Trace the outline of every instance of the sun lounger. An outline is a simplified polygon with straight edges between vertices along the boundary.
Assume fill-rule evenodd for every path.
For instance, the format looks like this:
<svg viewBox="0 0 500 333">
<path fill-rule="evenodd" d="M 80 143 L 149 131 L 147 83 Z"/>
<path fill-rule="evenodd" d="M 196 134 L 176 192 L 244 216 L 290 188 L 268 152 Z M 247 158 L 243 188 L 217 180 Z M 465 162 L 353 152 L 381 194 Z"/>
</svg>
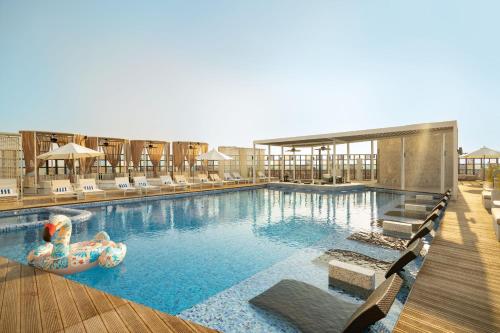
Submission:
<svg viewBox="0 0 500 333">
<path fill-rule="evenodd" d="M 161 186 L 160 184 L 161 189 L 173 189 L 174 193 L 176 189 L 184 189 L 188 186 L 187 185 L 179 184 L 174 183 L 170 175 L 165 175 L 167 176 L 160 176 L 160 178 Z"/>
<path fill-rule="evenodd" d="M 267 181 L 268 179 L 267 175 L 262 171 L 257 171 L 257 178 L 258 180 Z M 274 181 L 278 180 L 278 177 L 269 177 L 270 181 Z"/>
<path fill-rule="evenodd" d="M 57 198 L 65 197 L 66 198 L 70 197 L 69 198 L 73 197 L 74 198 L 78 198 L 78 194 L 74 190 L 72 185 L 68 179 L 64 180 L 52 180 L 51 183 L 51 187 L 52 197 L 55 203 L 56 201 L 57 203 Z"/>
<path fill-rule="evenodd" d="M 247 183 L 251 182 L 252 180 L 248 178 L 242 178 L 239 172 L 232 172 L 232 175 L 233 179 L 238 181 L 238 183 L 244 182 Z"/>
<path fill-rule="evenodd" d="M 212 181 L 219 183 L 223 185 L 230 184 L 234 184 L 237 182 L 233 180 L 222 180 L 219 176 L 218 174 L 214 173 L 209 175 Z"/>
<path fill-rule="evenodd" d="M 496 189 L 491 191 L 491 209 L 496 208 L 500 208 L 500 190 Z"/>
<path fill-rule="evenodd" d="M 5 200 L 18 200 L 19 196 L 17 188 L 17 180 L 15 179 L 0 179 L 0 199 Z"/>
<path fill-rule="evenodd" d="M 188 183 L 184 175 L 174 175 L 174 179 L 177 184 L 186 186 L 189 188 L 197 187 L 201 188 L 202 184 L 198 183 Z"/>
<path fill-rule="evenodd" d="M 80 179 L 78 182 L 78 187 L 77 191 L 82 193 L 85 198 L 89 195 L 101 195 L 106 198 L 106 192 L 103 190 L 98 188 L 98 187 L 94 178 L 90 178 L 92 179 Z"/>
<path fill-rule="evenodd" d="M 151 191 L 156 192 L 160 192 L 161 188 L 158 186 L 150 185 L 145 176 L 135 176 L 137 177 L 133 177 L 135 187 L 139 188 L 141 191 L 146 193 L 147 194 Z"/>
<path fill-rule="evenodd" d="M 128 193 L 134 193 L 140 192 L 140 189 L 136 188 L 129 183 L 129 181 L 128 177 L 117 177 L 116 176 L 115 181 L 116 190 L 122 191 L 124 196 Z"/>
<path fill-rule="evenodd" d="M 279 314 L 293 322 L 303 333 L 361 332 L 366 328 L 386 316 L 396 297 L 403 283 L 402 278 L 397 274 L 393 274 L 384 281 L 368 298 L 363 305 L 354 304 L 309 284 L 294 280 L 283 280 L 264 292 L 249 301 L 253 305 Z"/>
<path fill-rule="evenodd" d="M 221 186 L 223 185 L 222 182 L 217 182 L 213 181 L 208 178 L 207 174 L 199 174 L 197 175 L 198 183 L 202 185 L 200 186 L 207 185 L 213 187 L 217 186 L 215 185 Z"/>
<path fill-rule="evenodd" d="M 491 211 L 492 215 L 492 219 L 493 225 L 496 235 L 498 241 L 500 241 L 500 208 L 492 208 Z"/>
</svg>

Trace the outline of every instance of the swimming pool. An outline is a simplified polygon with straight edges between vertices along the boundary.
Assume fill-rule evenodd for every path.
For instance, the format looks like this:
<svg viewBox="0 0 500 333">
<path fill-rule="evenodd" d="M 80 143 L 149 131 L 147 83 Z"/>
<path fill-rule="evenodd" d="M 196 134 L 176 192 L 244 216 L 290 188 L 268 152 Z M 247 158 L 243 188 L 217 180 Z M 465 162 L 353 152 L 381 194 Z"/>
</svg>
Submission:
<svg viewBox="0 0 500 333">
<path fill-rule="evenodd" d="M 381 231 L 375 222 L 389 208 L 396 206 L 404 201 L 404 196 L 396 193 L 362 190 L 326 193 L 308 193 L 261 188 L 179 198 L 112 204 L 107 204 L 97 207 L 83 207 L 93 215 L 88 221 L 75 224 L 73 228 L 72 243 L 89 239 L 102 229 L 108 232 L 112 240 L 126 243 L 129 250 L 124 263 L 112 270 L 97 268 L 68 277 L 74 280 L 139 303 L 173 314 L 177 314 L 226 331 L 231 331 L 231 324 L 217 322 L 219 316 L 213 320 L 196 317 L 220 296 L 251 280 L 255 276 L 271 270 L 286 275 L 288 267 L 279 269 L 281 264 L 298 257 L 306 260 L 329 248 L 341 248 L 353 250 L 381 259 L 392 260 L 398 256 L 398 252 L 346 240 L 347 236 L 356 231 Z M 13 231 L 0 235 L 0 255 L 25 263 L 27 253 L 35 246 L 42 242 L 39 228 Z M 266 284 L 245 291 L 252 293 L 266 287 Z M 260 313 L 256 320 L 266 320 Z M 312 274 L 312 268 L 303 274 Z M 245 311 L 253 311 L 245 305 Z M 206 316 L 215 315 L 208 311 Z"/>
</svg>

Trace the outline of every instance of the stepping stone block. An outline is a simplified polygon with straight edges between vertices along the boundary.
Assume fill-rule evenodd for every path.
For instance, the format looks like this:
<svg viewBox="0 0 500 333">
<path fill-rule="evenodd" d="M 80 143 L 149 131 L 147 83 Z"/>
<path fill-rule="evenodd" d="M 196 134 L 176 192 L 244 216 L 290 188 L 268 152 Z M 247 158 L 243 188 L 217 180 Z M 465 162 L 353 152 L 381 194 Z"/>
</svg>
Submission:
<svg viewBox="0 0 500 333">
<path fill-rule="evenodd" d="M 347 263 L 336 260 L 329 261 L 329 285 L 333 287 L 339 288 L 352 294 L 363 298 L 367 298 L 372 293 L 375 288 L 375 271 L 360 266 Z"/>
<path fill-rule="evenodd" d="M 392 221 L 383 221 L 383 235 L 401 238 L 406 239 L 410 239 L 412 235 L 413 228 L 412 224 L 408 223 Z"/>
<path fill-rule="evenodd" d="M 427 207 L 425 205 L 413 204 L 405 204 L 404 206 L 405 210 L 408 210 L 421 212 L 425 212 L 427 211 Z"/>
<path fill-rule="evenodd" d="M 432 195 L 416 195 L 416 201 L 432 201 L 434 199 Z"/>
<path fill-rule="evenodd" d="M 486 209 L 490 209 L 492 208 L 492 204 L 491 200 L 492 192 L 488 190 L 483 190 L 482 193 L 482 197 L 483 205 Z"/>
<path fill-rule="evenodd" d="M 491 209 L 493 225 L 495 230 L 496 236 L 498 241 L 500 241 L 500 208 L 493 208 Z"/>
</svg>

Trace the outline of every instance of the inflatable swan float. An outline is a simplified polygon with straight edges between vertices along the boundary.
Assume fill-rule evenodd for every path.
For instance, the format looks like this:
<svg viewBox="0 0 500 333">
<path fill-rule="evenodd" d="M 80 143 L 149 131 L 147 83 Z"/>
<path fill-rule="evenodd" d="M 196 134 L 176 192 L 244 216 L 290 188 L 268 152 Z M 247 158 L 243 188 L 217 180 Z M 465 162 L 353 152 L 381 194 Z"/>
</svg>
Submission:
<svg viewBox="0 0 500 333">
<path fill-rule="evenodd" d="M 43 239 L 47 242 L 43 245 L 40 245 L 29 253 L 27 259 L 29 264 L 41 269 L 60 274 L 71 274 L 83 271 L 89 269 L 98 265 L 105 268 L 115 267 L 122 262 L 126 254 L 127 249 L 125 244 L 111 241 L 108 234 L 104 231 L 97 233 L 93 240 L 70 244 L 70 239 L 72 231 L 72 225 L 71 221 L 67 216 L 61 215 L 55 215 L 50 218 L 44 228 Z"/>
</svg>

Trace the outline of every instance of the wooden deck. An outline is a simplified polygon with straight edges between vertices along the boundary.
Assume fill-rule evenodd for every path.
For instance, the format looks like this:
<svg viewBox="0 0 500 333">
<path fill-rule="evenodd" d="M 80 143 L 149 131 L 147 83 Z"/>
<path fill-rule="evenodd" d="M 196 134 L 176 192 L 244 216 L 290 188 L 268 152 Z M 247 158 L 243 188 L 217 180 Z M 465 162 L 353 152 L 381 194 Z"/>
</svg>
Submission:
<svg viewBox="0 0 500 333">
<path fill-rule="evenodd" d="M 105 293 L 59 276 L 8 260 L 0 256 L 0 332 L 6 333 L 11 332 L 155 332 L 207 333 L 215 331 L 199 325 Z"/>
<path fill-rule="evenodd" d="M 483 207 L 481 201 L 481 187 L 466 181 L 460 187 L 458 200 L 450 203 L 440 227 L 427 255 L 395 328 L 393 332 L 500 332 L 500 243 L 496 240 L 490 214 Z"/>
</svg>

